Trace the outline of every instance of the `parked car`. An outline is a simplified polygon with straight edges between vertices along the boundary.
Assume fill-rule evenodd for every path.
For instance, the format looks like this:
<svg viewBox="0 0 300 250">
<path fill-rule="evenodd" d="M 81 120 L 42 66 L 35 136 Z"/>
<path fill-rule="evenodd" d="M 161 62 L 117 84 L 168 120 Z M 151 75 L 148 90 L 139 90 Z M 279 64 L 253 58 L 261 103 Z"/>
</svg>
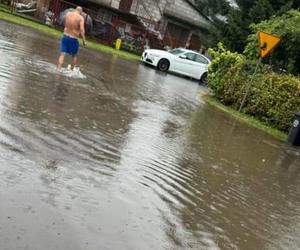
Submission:
<svg viewBox="0 0 300 250">
<path fill-rule="evenodd" d="M 206 85 L 207 81 L 207 77 L 208 65 L 210 64 L 210 60 L 201 54 L 191 50 L 181 48 L 178 48 L 167 51 L 161 50 L 149 49 L 144 51 L 141 57 L 141 61 L 147 64 L 153 65 L 155 67 L 159 70 L 165 72 L 169 71 L 173 72 L 193 78 L 199 80 Z"/>
</svg>

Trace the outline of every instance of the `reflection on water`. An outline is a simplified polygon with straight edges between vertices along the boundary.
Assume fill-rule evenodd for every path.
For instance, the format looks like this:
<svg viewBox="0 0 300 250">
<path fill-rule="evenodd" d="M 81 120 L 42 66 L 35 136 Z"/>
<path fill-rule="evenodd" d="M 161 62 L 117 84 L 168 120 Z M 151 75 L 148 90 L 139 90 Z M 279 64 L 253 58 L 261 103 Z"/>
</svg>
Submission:
<svg viewBox="0 0 300 250">
<path fill-rule="evenodd" d="M 299 199 L 300 189 L 299 180 L 300 152 L 276 141 L 261 132 L 234 121 L 222 113 L 204 104 L 199 98 L 199 92 L 206 91 L 195 82 L 174 76 L 163 74 L 137 63 L 83 49 L 79 57 L 81 71 L 86 77 L 75 78 L 56 72 L 54 64 L 57 56 L 58 41 L 1 21 L 0 37 L 0 199 L 0 249 L 216 249 L 297 249 L 299 245 L 300 221 Z"/>
</svg>

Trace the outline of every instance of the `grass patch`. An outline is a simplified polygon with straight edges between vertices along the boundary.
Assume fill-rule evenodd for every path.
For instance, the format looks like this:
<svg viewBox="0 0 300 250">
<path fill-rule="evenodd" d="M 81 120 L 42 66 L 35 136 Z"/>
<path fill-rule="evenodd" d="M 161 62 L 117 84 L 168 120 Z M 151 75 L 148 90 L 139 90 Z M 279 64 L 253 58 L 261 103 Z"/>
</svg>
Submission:
<svg viewBox="0 0 300 250">
<path fill-rule="evenodd" d="M 9 13 L 9 11 L 3 7 L 0 6 L 0 19 L 5 21 L 24 26 L 29 27 L 38 31 L 46 34 L 53 37 L 60 37 L 62 34 L 62 32 L 38 22 L 32 20 L 28 20 L 27 16 L 26 18 L 22 16 L 21 16 Z M 125 51 L 117 50 L 111 47 L 107 46 L 91 41 L 87 41 L 86 45 L 86 49 L 87 48 L 118 56 L 119 56 L 126 59 L 133 60 L 139 60 L 139 56 Z"/>
<path fill-rule="evenodd" d="M 239 121 L 261 130 L 279 140 L 284 141 L 287 139 L 287 134 L 277 129 L 271 127 L 262 122 L 259 121 L 253 117 L 237 111 L 222 104 L 210 95 L 206 95 L 202 97 L 207 103 L 219 109 L 235 118 Z"/>
</svg>

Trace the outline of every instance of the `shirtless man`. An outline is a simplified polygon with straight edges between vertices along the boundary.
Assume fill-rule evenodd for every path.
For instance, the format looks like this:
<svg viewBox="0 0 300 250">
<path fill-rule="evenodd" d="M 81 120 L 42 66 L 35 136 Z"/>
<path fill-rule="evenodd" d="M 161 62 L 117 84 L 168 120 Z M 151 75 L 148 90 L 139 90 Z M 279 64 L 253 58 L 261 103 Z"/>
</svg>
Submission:
<svg viewBox="0 0 300 250">
<path fill-rule="evenodd" d="M 65 26 L 64 30 L 64 34 L 61 39 L 60 47 L 60 51 L 61 53 L 58 59 L 57 66 L 58 69 L 62 69 L 61 68 L 63 64 L 65 55 L 68 54 L 72 56 L 71 69 L 73 70 L 77 63 L 77 55 L 79 47 L 79 45 L 78 38 L 82 37 L 83 46 L 85 46 L 85 36 L 84 23 L 84 19 L 82 16 L 82 12 L 83 14 L 82 8 L 78 6 L 75 10 L 67 13 L 64 18 Z"/>
</svg>

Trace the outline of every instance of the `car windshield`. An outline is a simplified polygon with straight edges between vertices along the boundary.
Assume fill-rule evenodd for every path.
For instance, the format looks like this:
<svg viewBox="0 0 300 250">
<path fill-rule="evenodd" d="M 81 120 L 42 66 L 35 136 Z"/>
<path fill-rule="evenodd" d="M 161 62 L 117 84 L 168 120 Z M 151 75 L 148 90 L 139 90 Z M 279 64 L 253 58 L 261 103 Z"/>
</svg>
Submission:
<svg viewBox="0 0 300 250">
<path fill-rule="evenodd" d="M 180 49 L 173 49 L 169 51 L 168 52 L 174 55 L 178 55 L 184 53 L 184 51 Z"/>
</svg>

